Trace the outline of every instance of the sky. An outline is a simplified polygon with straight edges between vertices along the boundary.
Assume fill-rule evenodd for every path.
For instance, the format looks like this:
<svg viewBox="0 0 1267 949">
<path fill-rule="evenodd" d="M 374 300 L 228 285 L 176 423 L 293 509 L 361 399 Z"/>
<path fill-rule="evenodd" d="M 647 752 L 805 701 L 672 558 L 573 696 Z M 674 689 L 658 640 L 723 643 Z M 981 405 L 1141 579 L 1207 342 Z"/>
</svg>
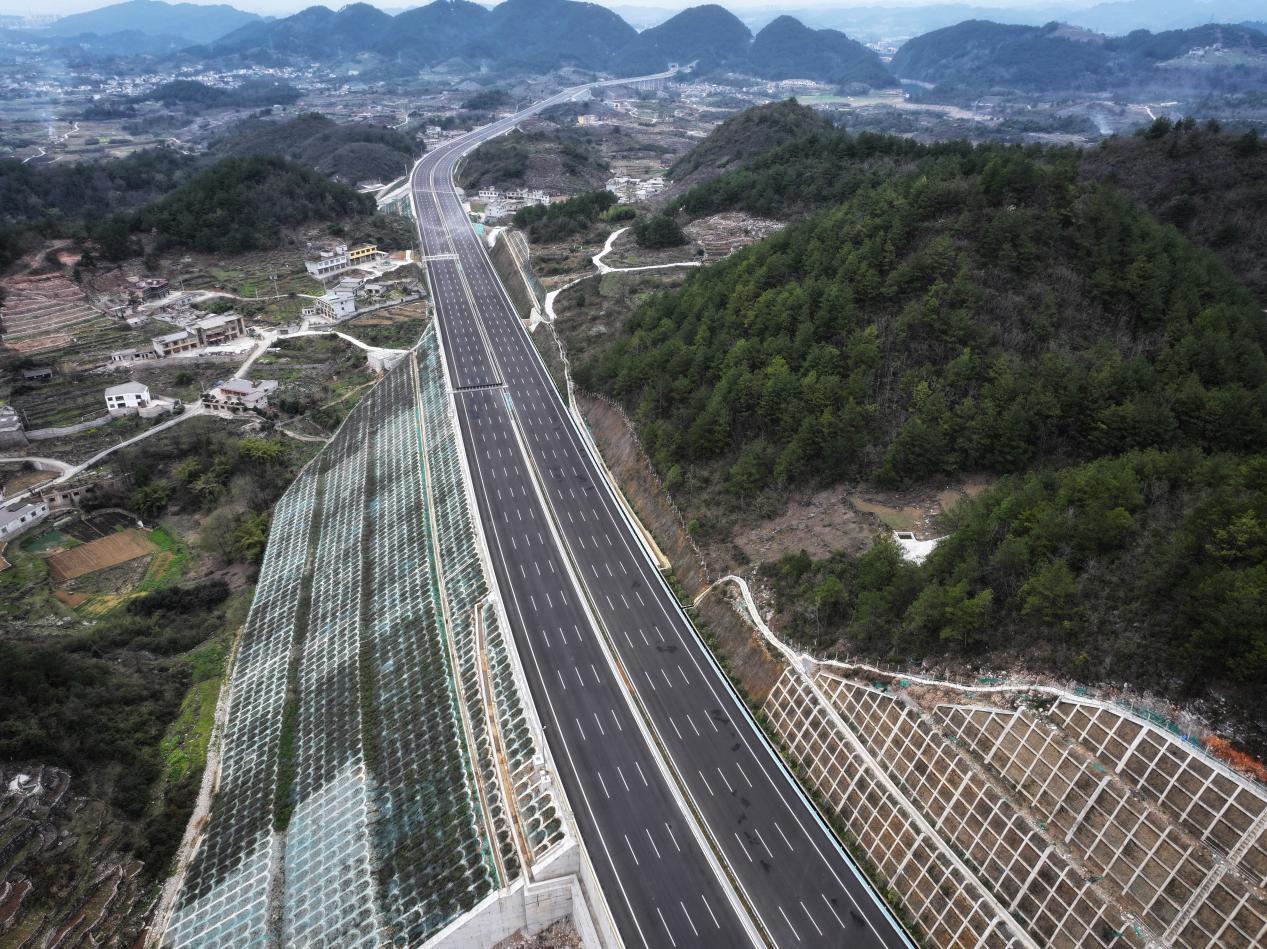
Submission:
<svg viewBox="0 0 1267 949">
<path fill-rule="evenodd" d="M 781 4 L 776 0 L 720 0 L 728 9 L 741 10 L 792 5 L 802 9 L 815 8 L 846 8 L 852 6 L 919 6 L 927 4 L 918 0 L 793 0 L 793 4 Z M 0 13 L 21 16 L 37 13 L 61 15 L 95 9 L 109 5 L 113 0 L 43 0 L 37 5 L 31 0 L 0 0 Z M 264 15 L 281 16 L 290 14 L 311 5 L 320 4 L 335 8 L 353 0 L 185 0 L 185 2 L 204 3 L 225 2 L 236 8 Z M 630 7 L 659 8 L 674 11 L 701 3 L 705 0 L 592 0 L 610 8 Z M 1047 0 L 963 0 L 977 6 L 998 6 L 1019 7 L 1040 5 L 1047 6 L 1058 5 Z M 385 11 L 395 13 L 422 4 L 418 2 L 401 3 L 397 0 L 367 0 Z M 1088 5 L 1095 0 L 1071 2 L 1070 6 Z"/>
</svg>

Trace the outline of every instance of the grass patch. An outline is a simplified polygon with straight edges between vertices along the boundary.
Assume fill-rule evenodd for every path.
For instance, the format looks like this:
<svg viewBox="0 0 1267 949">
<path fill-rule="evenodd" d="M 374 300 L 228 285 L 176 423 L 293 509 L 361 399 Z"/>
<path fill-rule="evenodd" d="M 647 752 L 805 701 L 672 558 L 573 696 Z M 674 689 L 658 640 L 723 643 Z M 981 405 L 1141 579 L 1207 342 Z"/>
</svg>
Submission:
<svg viewBox="0 0 1267 949">
<path fill-rule="evenodd" d="M 188 546 L 160 526 L 150 533 L 149 538 L 159 549 L 150 562 L 145 575 L 135 590 L 137 594 L 154 592 L 169 587 L 181 579 L 192 562 L 193 556 Z"/>
<path fill-rule="evenodd" d="M 184 698 L 179 716 L 170 726 L 160 744 L 160 754 L 164 762 L 163 783 L 168 786 L 176 785 L 190 775 L 200 774 L 205 765 L 210 738 L 214 723 L 216 706 L 222 679 L 214 678 L 194 684 Z"/>
</svg>

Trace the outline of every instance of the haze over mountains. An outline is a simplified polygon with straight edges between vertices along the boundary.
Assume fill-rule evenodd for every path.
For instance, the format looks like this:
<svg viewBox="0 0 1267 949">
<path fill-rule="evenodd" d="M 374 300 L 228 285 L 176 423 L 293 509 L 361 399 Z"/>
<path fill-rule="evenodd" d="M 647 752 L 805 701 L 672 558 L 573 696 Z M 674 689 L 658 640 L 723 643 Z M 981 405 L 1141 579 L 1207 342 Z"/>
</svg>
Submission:
<svg viewBox="0 0 1267 949">
<path fill-rule="evenodd" d="M 822 10 L 806 22 L 791 15 L 776 16 L 754 33 L 744 18 L 714 3 L 692 7 L 640 32 L 606 6 L 572 0 L 506 0 L 490 9 L 471 0 L 437 0 L 394 16 L 362 1 L 337 9 L 315 5 L 285 18 L 265 19 L 227 7 L 129 0 L 100 10 L 63 18 L 47 31 L 24 31 L 98 55 L 168 55 L 230 67 L 310 63 L 354 66 L 361 74 L 400 75 L 435 68 L 471 75 L 487 70 L 543 72 L 564 67 L 629 75 L 662 70 L 672 63 L 694 63 L 697 77 L 736 72 L 767 79 L 811 79 L 843 87 L 893 88 L 906 79 L 959 90 L 1036 92 L 1120 88 L 1176 83 L 1203 88 L 1238 88 L 1267 72 L 1267 35 L 1249 25 L 1205 25 L 1159 33 L 1140 31 L 1114 37 L 1052 20 L 1044 25 L 995 22 L 1000 17 L 969 19 L 912 38 L 887 62 L 848 31 L 817 27 Z M 1155 8 L 1160 23 L 1217 12 L 1247 17 L 1251 8 L 1239 0 L 1215 0 L 1208 4 L 1169 0 Z M 1139 0 L 1061 12 L 1065 17 L 1126 24 L 1138 21 Z M 969 11 L 969 7 L 944 5 L 919 9 L 938 13 Z M 832 15 L 849 20 L 857 10 L 844 9 Z"/>
</svg>

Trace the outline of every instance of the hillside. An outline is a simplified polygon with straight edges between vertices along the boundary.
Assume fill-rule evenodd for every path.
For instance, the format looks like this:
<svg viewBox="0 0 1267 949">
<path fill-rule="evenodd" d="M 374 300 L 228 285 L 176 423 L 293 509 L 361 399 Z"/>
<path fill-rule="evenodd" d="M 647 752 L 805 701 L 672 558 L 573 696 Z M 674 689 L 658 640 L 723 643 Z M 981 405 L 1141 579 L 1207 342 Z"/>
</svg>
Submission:
<svg viewBox="0 0 1267 949">
<path fill-rule="evenodd" d="M 212 143 L 211 153 L 218 156 L 274 155 L 311 165 L 322 173 L 351 184 L 370 179 L 390 181 L 404 174 L 422 149 L 409 138 L 392 130 L 375 126 L 355 124 L 340 124 L 318 113 L 305 113 L 293 119 L 280 121 L 261 118 L 249 119 Z"/>
<path fill-rule="evenodd" d="M 132 97 L 133 102 L 157 101 L 167 105 L 183 105 L 195 108 L 224 108 L 228 107 L 253 108 L 284 104 L 292 104 L 300 98 L 299 91 L 287 83 L 265 80 L 250 80 L 234 88 L 211 86 L 196 80 L 173 80 L 159 84 L 151 92 Z"/>
<path fill-rule="evenodd" d="M 1082 154 L 1078 167 L 1083 178 L 1110 182 L 1195 242 L 1214 251 L 1240 280 L 1267 304 L 1267 144 L 1243 133 L 1226 133 L 1192 122 L 1158 123 L 1140 135 L 1112 138 Z"/>
<path fill-rule="evenodd" d="M 790 632 L 804 641 L 897 662 L 944 654 L 975 662 L 1012 663 L 1091 681 L 1115 680 L 1186 696 L 1217 694 L 1240 724 L 1257 727 L 1256 688 L 1267 676 L 1263 653 L 1267 568 L 1256 512 L 1264 501 L 1260 455 L 1267 447 L 1267 329 L 1258 304 L 1223 265 L 1109 185 L 1084 179 L 1075 154 L 949 143 L 929 149 L 901 140 L 818 131 L 704 185 L 744 201 L 752 186 L 729 187 L 765 165 L 770 193 L 790 199 L 832 167 L 845 185 L 818 190 L 819 208 L 776 235 L 688 277 L 680 290 L 651 298 L 635 310 L 616 339 L 574 369 L 577 385 L 618 398 L 634 417 L 643 445 L 702 543 L 728 550 L 734 525 L 780 508 L 790 494 L 834 484 L 941 485 L 968 472 L 1007 477 L 939 526 L 949 537 L 923 568 L 905 564 L 887 544 L 860 558 L 840 554 L 823 563 L 796 557 L 768 569 Z"/>
<path fill-rule="evenodd" d="M 460 186 L 470 192 L 486 187 L 520 187 L 541 188 L 554 193 L 573 193 L 603 188 L 609 175 L 609 166 L 590 136 L 573 129 L 564 129 L 557 132 L 515 132 L 485 142 L 462 162 L 458 180 Z"/>
<path fill-rule="evenodd" d="M 406 11 L 395 17 L 386 35 L 379 38 L 373 46 L 378 53 L 404 64 L 438 64 L 458 54 L 472 36 L 480 35 L 486 27 L 490 13 L 487 8 L 469 0 L 434 0 L 429 4 Z"/>
<path fill-rule="evenodd" d="M 488 57 L 515 66 L 539 69 L 570 65 L 591 69 L 605 68 L 617 52 L 627 46 L 636 36 L 636 32 L 615 13 L 597 4 L 567 0 L 504 0 L 491 11 L 484 35 L 472 45 L 472 49 Z"/>
<path fill-rule="evenodd" d="M 764 27 L 754 37 L 749 55 L 750 66 L 756 75 L 770 79 L 811 79 L 843 86 L 855 84 L 878 88 L 894 87 L 898 83 L 881 61 L 877 53 L 836 30 L 812 30 L 790 16 L 780 16 Z"/>
<path fill-rule="evenodd" d="M 618 75 L 637 75 L 662 71 L 671 63 L 682 65 L 695 62 L 697 71 L 702 73 L 721 68 L 733 67 L 740 68 L 745 64 L 752 34 L 739 18 L 724 8 L 715 4 L 706 4 L 681 11 L 664 22 L 640 33 L 616 57 L 612 67 Z"/>
<path fill-rule="evenodd" d="M 72 37 L 82 34 L 106 35 L 126 31 L 134 31 L 152 36 L 181 37 L 187 45 L 209 43 L 249 23 L 259 21 L 261 17 L 223 4 L 167 3 L 158 0 L 128 0 L 89 11 L 62 16 L 46 30 L 53 36 Z"/>
<path fill-rule="evenodd" d="M 125 158 L 91 163 L 26 164 L 13 160 L 0 162 L 0 269 L 9 267 L 22 253 L 32 251 L 46 239 L 82 235 L 88 223 L 102 221 L 115 213 L 138 208 L 177 187 L 195 172 L 196 159 L 168 150 L 158 149 L 138 152 Z"/>
<path fill-rule="evenodd" d="M 232 32 L 216 41 L 212 48 L 215 53 L 246 53 L 259 50 L 297 55 L 309 58 L 351 56 L 369 48 L 389 31 L 393 17 L 365 3 L 353 3 L 334 12 L 323 6 L 311 6 L 294 15 L 277 20 L 254 22 Z"/>
<path fill-rule="evenodd" d="M 129 221 L 131 231 L 155 235 L 159 249 L 181 247 L 204 251 L 233 253 L 275 246 L 283 229 L 314 221 L 334 221 L 353 216 L 366 216 L 374 212 L 374 200 L 333 182 L 306 166 L 273 155 L 224 159 L 198 173 L 169 194 L 136 213 Z"/>
<path fill-rule="evenodd" d="M 1041 27 L 1007 25 L 981 20 L 970 20 L 916 37 L 901 46 L 890 65 L 898 77 L 954 88 L 964 94 L 1000 89 L 1034 92 L 1069 90 L 1097 90 L 1136 86 L 1165 88 L 1174 86 L 1217 89 L 1223 92 L 1258 89 L 1267 70 L 1267 36 L 1246 27 L 1212 25 L 1153 34 L 1143 30 L 1114 38 L 1052 22 Z"/>
<path fill-rule="evenodd" d="M 676 190 L 710 179 L 757 155 L 814 132 L 833 129 L 830 120 L 809 107 L 798 105 L 793 99 L 745 110 L 727 119 L 715 128 L 695 147 L 675 163 L 668 173 Z"/>
</svg>

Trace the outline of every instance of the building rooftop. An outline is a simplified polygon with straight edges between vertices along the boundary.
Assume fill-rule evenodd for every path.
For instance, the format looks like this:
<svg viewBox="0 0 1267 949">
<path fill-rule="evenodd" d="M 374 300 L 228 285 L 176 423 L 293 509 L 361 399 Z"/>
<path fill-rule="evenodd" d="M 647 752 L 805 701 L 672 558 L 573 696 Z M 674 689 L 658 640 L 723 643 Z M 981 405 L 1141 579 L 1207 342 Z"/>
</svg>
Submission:
<svg viewBox="0 0 1267 949">
<path fill-rule="evenodd" d="M 231 323 L 237 322 L 241 317 L 237 314 L 233 312 L 226 312 L 226 313 L 205 318 L 196 322 L 196 326 L 202 329 L 207 330 L 215 329 Z"/>
<path fill-rule="evenodd" d="M 129 394 L 143 394 L 148 393 L 148 386 L 140 382 L 131 381 L 104 389 L 104 394 L 107 398 L 113 396 Z"/>
<path fill-rule="evenodd" d="M 154 337 L 152 342 L 159 343 L 177 342 L 187 338 L 191 335 L 187 330 L 181 330 L 179 331 Z"/>
</svg>

